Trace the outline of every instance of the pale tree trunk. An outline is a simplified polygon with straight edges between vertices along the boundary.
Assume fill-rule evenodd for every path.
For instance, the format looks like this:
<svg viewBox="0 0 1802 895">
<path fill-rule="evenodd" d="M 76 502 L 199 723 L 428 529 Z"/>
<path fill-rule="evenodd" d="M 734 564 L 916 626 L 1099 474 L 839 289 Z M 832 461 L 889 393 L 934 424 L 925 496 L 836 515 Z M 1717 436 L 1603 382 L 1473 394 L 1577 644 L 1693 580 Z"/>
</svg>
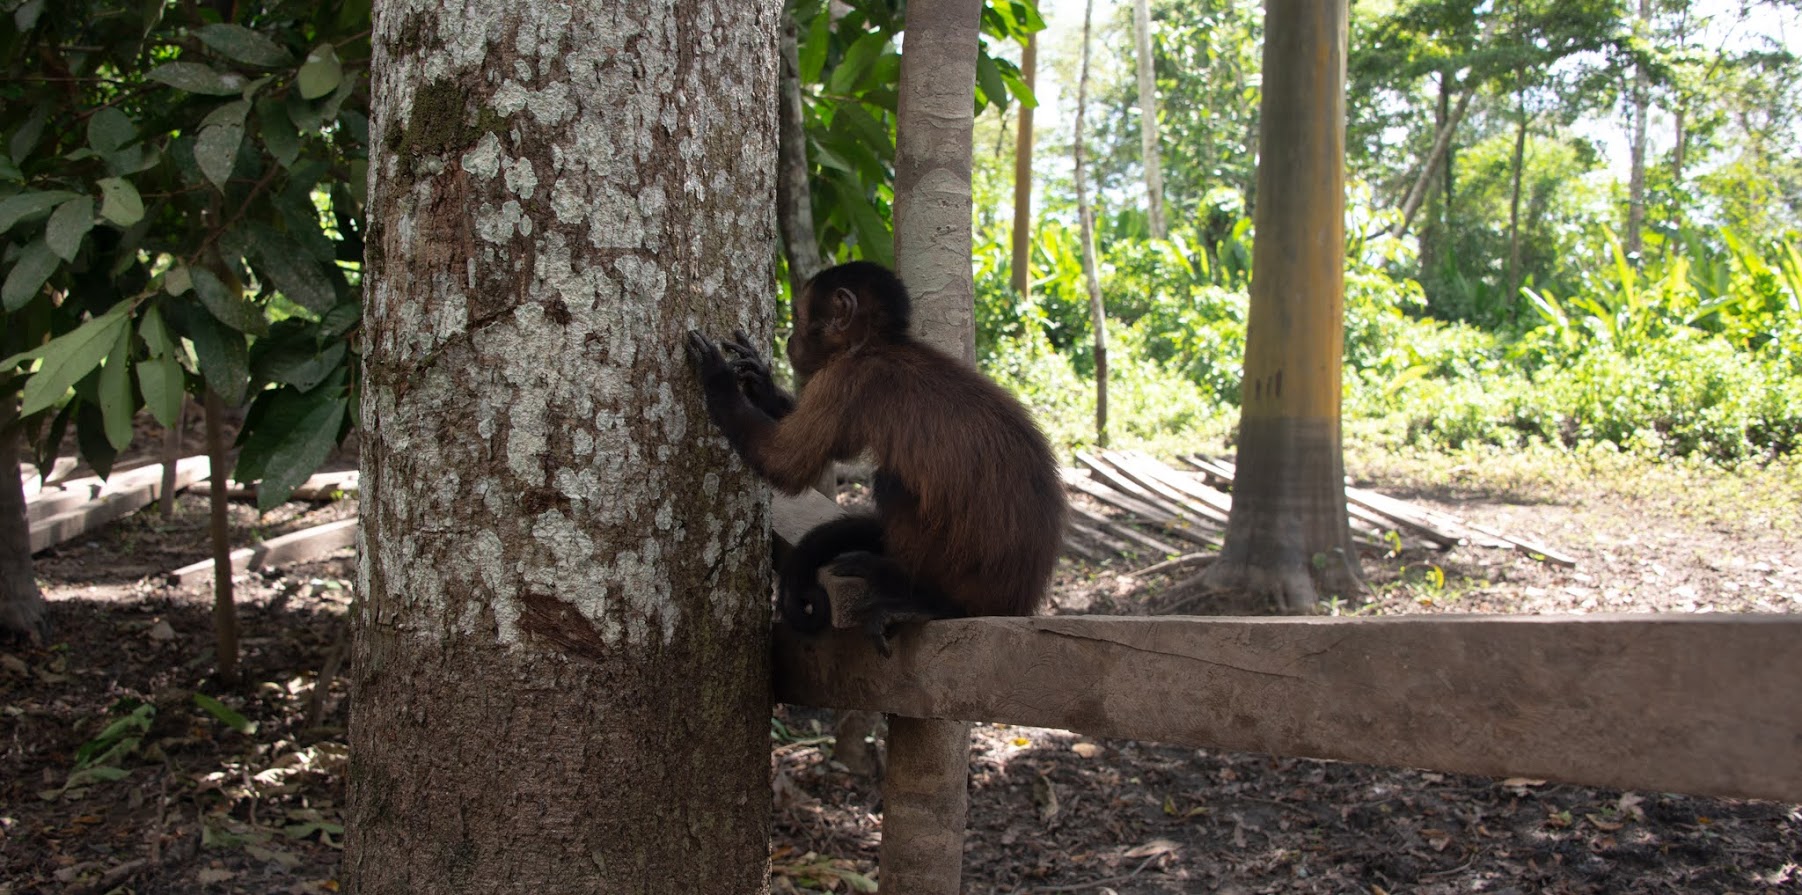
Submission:
<svg viewBox="0 0 1802 895">
<path fill-rule="evenodd" d="M 1362 589 L 1345 507 L 1340 422 L 1343 316 L 1344 186 L 1344 89 L 1347 18 L 1346 0 L 1267 0 L 1262 131 L 1251 297 L 1234 497 L 1222 553 L 1199 580 L 1205 589 L 1260 594 L 1291 613 L 1312 611 L 1322 594 L 1348 596 Z"/>
<path fill-rule="evenodd" d="M 915 336 L 949 354 L 974 364 L 974 285 L 971 257 L 973 211 L 971 185 L 975 82 L 982 0 L 913 0 L 908 4 L 899 93 L 894 217 L 896 268 L 914 296 Z M 957 895 L 961 890 L 961 866 L 967 818 L 970 724 L 960 721 L 896 717 L 890 721 L 880 862 L 882 891 L 912 895 Z"/>
<path fill-rule="evenodd" d="M 21 480 L 21 453 L 23 434 L 17 415 L 18 396 L 10 392 L 0 399 L 0 637 L 16 638 L 35 645 L 44 645 L 49 639 L 47 608 L 34 577 L 25 497 Z"/>
<path fill-rule="evenodd" d="M 181 457 L 186 400 L 185 394 L 179 405 L 176 417 L 165 430 L 162 451 L 163 468 L 159 496 L 159 513 L 164 520 L 172 518 L 176 485 L 176 463 Z"/>
<path fill-rule="evenodd" d="M 233 684 L 239 680 L 239 629 L 233 584 L 228 512 L 230 473 L 223 430 L 223 401 L 209 386 L 205 393 L 203 405 L 205 439 L 210 471 L 209 515 L 209 532 L 214 572 L 214 602 L 213 613 L 216 653 L 216 669 L 220 680 Z"/>
<path fill-rule="evenodd" d="M 971 186 L 975 79 L 982 0 L 916 0 L 907 6 L 906 37 L 901 65 L 896 146 L 894 223 L 896 268 L 915 300 L 915 329 L 923 341 L 974 364 L 974 284 L 971 266 L 973 214 Z"/>
<path fill-rule="evenodd" d="M 680 342 L 690 326 L 721 336 L 740 326 L 767 340 L 774 269 L 778 5 L 754 0 L 653 6 L 617 0 L 572 5 L 485 0 L 421 0 L 408 7 L 378 2 L 374 14 L 365 335 L 359 600 L 353 610 L 354 689 L 344 877 L 351 892 L 764 892 L 769 825 L 769 570 L 767 492 L 709 423 Z"/>
<path fill-rule="evenodd" d="M 1460 91 L 1459 99 L 1449 115 L 1439 126 L 1433 143 L 1412 186 L 1406 196 L 1400 209 L 1401 217 L 1391 234 L 1398 237 L 1405 234 L 1422 205 L 1432 186 L 1439 167 L 1448 154 L 1454 134 L 1471 103 L 1475 90 L 1467 86 Z"/>
<path fill-rule="evenodd" d="M 1641 63 L 1635 66 L 1635 78 L 1632 92 L 1633 118 L 1630 150 L 1629 205 L 1624 247 L 1629 255 L 1636 256 L 1642 252 L 1642 232 L 1646 218 L 1645 195 L 1645 160 L 1647 145 L 1647 120 L 1650 108 L 1649 74 L 1645 65 Z M 1651 0 L 1640 0 L 1638 10 L 1638 29 L 1642 39 L 1649 37 L 1652 13 Z"/>
<path fill-rule="evenodd" d="M 1148 214 L 1152 236 L 1161 240 L 1168 234 L 1163 201 L 1163 185 L 1159 154 L 1157 96 L 1154 78 L 1149 0 L 1134 0 L 1137 87 L 1141 121 L 1141 145 L 1148 200 Z M 1085 60 L 1087 52 L 1087 43 L 1085 39 Z"/>
<path fill-rule="evenodd" d="M 1528 115 L 1525 99 L 1525 87 L 1523 82 L 1519 86 L 1517 131 L 1511 162 L 1512 175 L 1510 197 L 1508 256 L 1506 279 L 1507 288 L 1503 298 L 1505 308 L 1515 308 L 1521 282 L 1520 268 L 1521 262 L 1520 215 L 1525 146 L 1528 128 Z"/>
<path fill-rule="evenodd" d="M 799 71 L 797 26 L 792 16 L 784 11 L 780 38 L 780 85 L 778 113 L 779 149 L 777 179 L 777 213 L 792 294 L 798 296 L 803 285 L 824 266 L 818 247 L 817 234 L 812 213 L 804 113 Z"/>
<path fill-rule="evenodd" d="M 1105 309 L 1098 278 L 1094 216 L 1085 185 L 1084 121 L 1090 57 L 1090 37 L 1093 0 L 1086 0 L 1083 29 L 1081 65 L 1076 106 L 1073 145 L 1075 190 L 1078 204 L 1080 233 L 1083 247 L 1082 264 L 1090 304 L 1096 379 L 1096 433 L 1097 445 L 1108 446 L 1108 384 L 1107 331 Z"/>
<path fill-rule="evenodd" d="M 1017 123 L 1014 176 L 1014 205 L 1012 239 L 1011 284 L 1022 300 L 1030 297 L 1032 228 L 1032 167 L 1034 136 L 1034 109 L 1022 104 Z M 1036 35 L 1029 35 L 1023 48 L 1020 67 L 1022 78 L 1028 88 L 1036 90 Z"/>
</svg>

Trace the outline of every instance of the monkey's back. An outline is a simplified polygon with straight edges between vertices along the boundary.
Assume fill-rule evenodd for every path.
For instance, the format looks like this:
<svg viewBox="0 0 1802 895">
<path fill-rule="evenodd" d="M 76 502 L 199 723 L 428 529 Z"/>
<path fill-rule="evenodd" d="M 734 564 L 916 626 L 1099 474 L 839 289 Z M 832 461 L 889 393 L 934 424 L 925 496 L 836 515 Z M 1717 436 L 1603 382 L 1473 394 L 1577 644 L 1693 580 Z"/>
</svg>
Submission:
<svg viewBox="0 0 1802 895">
<path fill-rule="evenodd" d="M 888 551 L 914 575 L 935 586 L 972 615 L 1031 615 L 1044 599 L 1061 548 L 1066 507 L 1054 453 L 1027 411 L 1013 396 L 969 366 L 918 342 L 871 347 L 857 360 L 862 377 L 861 442 L 873 452 L 879 468 L 877 495 Z"/>
</svg>

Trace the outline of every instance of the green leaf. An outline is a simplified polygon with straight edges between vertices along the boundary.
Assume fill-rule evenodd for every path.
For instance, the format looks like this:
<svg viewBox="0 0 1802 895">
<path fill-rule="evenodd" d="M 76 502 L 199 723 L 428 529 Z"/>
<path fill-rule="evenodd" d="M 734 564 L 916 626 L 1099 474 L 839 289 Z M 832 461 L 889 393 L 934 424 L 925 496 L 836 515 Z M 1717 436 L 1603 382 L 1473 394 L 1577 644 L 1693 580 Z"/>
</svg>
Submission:
<svg viewBox="0 0 1802 895">
<path fill-rule="evenodd" d="M 269 68 L 285 66 L 292 63 L 292 55 L 269 38 L 248 28 L 233 24 L 210 24 L 195 30 L 194 34 L 209 48 L 234 60 L 256 66 Z"/>
<path fill-rule="evenodd" d="M 982 92 L 984 101 L 999 108 L 1006 108 L 1009 102 L 1009 97 L 1004 80 L 993 58 L 985 53 L 979 53 L 977 60 L 977 81 Z"/>
<path fill-rule="evenodd" d="M 0 234 L 5 233 L 21 220 L 51 209 L 81 194 L 64 190 L 21 193 L 0 201 Z"/>
<path fill-rule="evenodd" d="M 172 356 L 175 352 L 175 344 L 160 311 L 155 305 L 151 304 L 146 309 L 139 322 L 139 335 L 147 345 L 152 356 Z"/>
<path fill-rule="evenodd" d="M 293 239 L 265 225 L 253 224 L 244 231 L 248 240 L 247 253 L 258 272 L 267 276 L 278 290 L 290 300 L 316 313 L 324 313 L 337 303 L 336 291 L 321 266 L 313 262 L 303 247 Z"/>
<path fill-rule="evenodd" d="M 180 416 L 184 394 L 184 372 L 180 364 L 172 356 L 162 355 L 148 358 L 135 364 L 139 387 L 147 407 L 159 423 L 166 427 L 172 427 Z"/>
<path fill-rule="evenodd" d="M 0 289 L 0 307 L 9 312 L 19 310 L 34 298 L 61 262 L 44 238 L 39 238 L 26 246 L 17 258 Z"/>
<path fill-rule="evenodd" d="M 226 404 L 237 405 L 243 401 L 247 390 L 248 368 L 248 350 L 243 334 L 221 324 L 208 315 L 191 315 L 189 338 L 193 343 L 201 374 L 207 384 Z"/>
<path fill-rule="evenodd" d="M 35 106 L 30 115 L 14 132 L 8 143 L 8 156 L 17 163 L 24 163 L 39 142 L 48 119 L 50 108 L 49 102 Z"/>
<path fill-rule="evenodd" d="M 196 705 L 237 732 L 246 735 L 254 734 L 257 729 L 257 724 L 248 720 L 245 716 L 216 699 L 201 693 L 195 693 L 193 697 Z"/>
<path fill-rule="evenodd" d="M 240 332 L 259 335 L 268 332 L 268 323 L 263 309 L 248 300 L 241 294 L 236 294 L 209 270 L 201 267 L 187 267 L 187 271 L 194 289 L 202 304 L 215 319 Z"/>
<path fill-rule="evenodd" d="M 245 472 L 245 459 L 252 461 L 258 472 L 258 506 L 265 510 L 283 503 L 325 460 L 335 446 L 348 403 L 338 389 L 321 388 L 309 393 L 282 392 L 278 404 L 272 404 L 245 445 L 238 471 Z"/>
<path fill-rule="evenodd" d="M 803 84 L 818 83 L 826 59 L 830 41 L 830 15 L 823 11 L 816 11 L 805 39 L 801 42 L 798 55 L 800 78 Z"/>
<path fill-rule="evenodd" d="M 54 404 L 78 381 L 94 369 L 118 341 L 120 330 L 128 328 L 131 302 L 120 302 L 112 310 L 49 342 L 42 350 L 43 365 L 25 382 L 20 416 L 29 416 Z"/>
<path fill-rule="evenodd" d="M 145 77 L 191 93 L 222 96 L 239 94 L 248 80 L 242 75 L 230 72 L 222 72 L 203 64 L 183 62 L 171 62 L 158 66 L 147 73 Z"/>
<path fill-rule="evenodd" d="M 131 118 L 118 108 L 109 106 L 98 110 L 88 119 L 87 138 L 89 146 L 102 155 L 117 151 L 132 141 L 136 135 L 136 127 Z"/>
<path fill-rule="evenodd" d="M 98 405 L 91 401 L 77 399 L 70 403 L 75 409 L 75 429 L 76 443 L 80 456 L 94 468 L 97 475 L 103 478 L 109 477 L 119 452 L 111 445 L 105 434 L 105 422 Z"/>
<path fill-rule="evenodd" d="M 333 47 L 328 44 L 323 44 L 311 51 L 299 70 L 297 80 L 301 97 L 308 100 L 317 99 L 333 92 L 339 85 L 342 79 L 342 69 Z"/>
<path fill-rule="evenodd" d="M 102 193 L 101 217 L 121 227 L 133 226 L 143 219 L 145 212 L 143 201 L 136 187 L 128 180 L 118 177 L 109 177 L 97 181 Z"/>
<path fill-rule="evenodd" d="M 299 155 L 301 146 L 299 134 L 280 101 L 266 97 L 255 105 L 258 127 L 264 145 L 272 156 L 284 167 L 291 167 Z"/>
<path fill-rule="evenodd" d="M 179 296 L 187 292 L 192 286 L 192 276 L 189 268 L 184 265 L 178 265 L 169 269 L 163 280 L 165 291 L 172 296 Z"/>
<path fill-rule="evenodd" d="M 876 59 L 889 44 L 890 36 L 881 32 L 872 32 L 859 37 L 846 52 L 843 59 L 834 70 L 828 84 L 829 91 L 838 94 L 849 94 L 860 82 Z"/>
<path fill-rule="evenodd" d="M 135 408 L 132 400 L 131 379 L 129 374 L 131 342 L 130 326 L 120 327 L 117 339 L 106 359 L 98 380 L 98 402 L 103 418 L 106 439 L 115 450 L 123 451 L 133 441 L 132 419 Z"/>
<path fill-rule="evenodd" d="M 58 206 L 51 216 L 46 226 L 45 239 L 51 250 L 65 261 L 73 261 L 87 233 L 93 228 L 95 222 L 93 198 L 86 196 L 79 196 Z"/>
<path fill-rule="evenodd" d="M 244 120 L 251 105 L 243 100 L 220 106 L 205 118 L 195 145 L 195 159 L 207 179 L 222 190 L 230 177 L 244 136 Z"/>
<path fill-rule="evenodd" d="M 307 345 L 284 345 L 273 348 L 258 357 L 253 367 L 260 377 L 305 391 L 310 391 L 324 381 L 341 366 L 348 348 L 345 341 L 336 341 L 328 344 L 323 350 L 316 350 Z M 259 342 L 259 349 L 265 343 Z"/>
</svg>

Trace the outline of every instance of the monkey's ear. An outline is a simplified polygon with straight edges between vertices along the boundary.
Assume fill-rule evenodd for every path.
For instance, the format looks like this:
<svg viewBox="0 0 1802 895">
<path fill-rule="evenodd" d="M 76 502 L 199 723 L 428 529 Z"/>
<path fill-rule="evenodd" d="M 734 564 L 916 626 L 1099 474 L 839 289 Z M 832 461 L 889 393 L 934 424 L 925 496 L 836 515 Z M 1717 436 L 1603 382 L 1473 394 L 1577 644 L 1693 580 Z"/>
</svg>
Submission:
<svg viewBox="0 0 1802 895">
<path fill-rule="evenodd" d="M 838 331 L 843 331 L 849 328 L 857 312 L 858 301 L 856 295 L 849 289 L 841 287 L 834 291 L 831 297 L 831 329 Z"/>
</svg>

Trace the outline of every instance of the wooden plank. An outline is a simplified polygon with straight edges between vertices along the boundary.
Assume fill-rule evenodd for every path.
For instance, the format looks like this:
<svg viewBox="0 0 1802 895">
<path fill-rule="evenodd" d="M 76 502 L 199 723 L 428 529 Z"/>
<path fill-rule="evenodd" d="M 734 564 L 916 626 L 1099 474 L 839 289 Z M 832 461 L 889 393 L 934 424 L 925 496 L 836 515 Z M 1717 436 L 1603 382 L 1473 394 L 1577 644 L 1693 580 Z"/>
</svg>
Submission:
<svg viewBox="0 0 1802 895">
<path fill-rule="evenodd" d="M 1194 525 L 1210 531 L 1218 531 L 1224 528 L 1223 521 L 1204 514 L 1197 509 L 1146 488 L 1103 461 L 1085 454 L 1077 454 L 1079 462 L 1089 469 L 1095 479 L 1141 502 L 1156 508 L 1164 518 L 1158 521 L 1174 528 L 1174 523 Z"/>
<path fill-rule="evenodd" d="M 1080 507 L 1071 507 L 1072 512 L 1091 526 L 1103 531 L 1109 532 L 1138 544 L 1155 555 L 1166 556 L 1181 554 L 1183 550 L 1140 531 L 1130 525 L 1119 522 Z"/>
<path fill-rule="evenodd" d="M 106 523 L 122 518 L 156 501 L 162 489 L 162 463 L 115 474 L 98 496 L 73 509 L 30 522 L 31 551 L 35 553 L 79 536 Z M 206 457 L 189 457 L 176 463 L 176 488 L 182 488 L 208 475 L 209 465 Z"/>
<path fill-rule="evenodd" d="M 336 472 L 316 473 L 294 489 L 290 496 L 291 500 L 322 501 L 328 502 L 338 499 L 340 495 L 349 495 L 357 491 L 359 486 L 359 473 L 353 470 Z M 258 483 L 244 483 L 233 480 L 228 487 L 228 497 L 235 499 L 254 499 L 257 495 Z M 203 496 L 210 495 L 211 487 L 210 482 L 201 482 L 189 489 L 194 494 Z"/>
<path fill-rule="evenodd" d="M 1188 514 L 1206 519 L 1216 525 L 1225 526 L 1230 513 L 1207 502 L 1199 501 L 1172 488 L 1134 463 L 1119 455 L 1109 453 L 1102 456 L 1092 471 L 1105 464 L 1121 477 L 1142 489 L 1141 498 L 1147 492 Z M 1079 455 L 1079 463 L 1084 456 Z"/>
<path fill-rule="evenodd" d="M 35 465 L 30 463 L 20 463 L 21 484 L 24 497 L 28 499 L 38 494 L 42 489 L 42 477 Z"/>
<path fill-rule="evenodd" d="M 1315 618 L 984 618 L 934 622 L 905 629 L 894 638 L 895 655 L 885 661 L 857 631 L 807 638 L 780 626 L 776 630 L 775 693 L 783 702 L 926 717 L 1063 728 L 1089 735 L 1507 777 L 1518 776 L 1620 788 L 1802 801 L 1802 616 L 1715 614 L 1682 616 Z"/>
<path fill-rule="evenodd" d="M 1188 519 L 1180 519 L 1165 511 L 1109 488 L 1082 475 L 1078 478 L 1067 478 L 1065 484 L 1100 501 L 1134 516 L 1148 524 L 1158 525 L 1164 532 L 1201 546 L 1217 547 L 1219 539 L 1215 537 L 1211 538 L 1198 529 Z"/>
<path fill-rule="evenodd" d="M 85 478 L 45 488 L 26 501 L 27 521 L 32 524 L 75 510 L 96 499 L 105 487 L 98 478 Z"/>
<path fill-rule="evenodd" d="M 234 574 L 314 560 L 355 544 L 357 519 L 351 518 L 308 528 L 268 540 L 256 546 L 232 550 L 230 558 Z M 212 581 L 214 562 L 208 559 L 178 569 L 168 575 L 170 584 L 184 587 Z"/>
</svg>

